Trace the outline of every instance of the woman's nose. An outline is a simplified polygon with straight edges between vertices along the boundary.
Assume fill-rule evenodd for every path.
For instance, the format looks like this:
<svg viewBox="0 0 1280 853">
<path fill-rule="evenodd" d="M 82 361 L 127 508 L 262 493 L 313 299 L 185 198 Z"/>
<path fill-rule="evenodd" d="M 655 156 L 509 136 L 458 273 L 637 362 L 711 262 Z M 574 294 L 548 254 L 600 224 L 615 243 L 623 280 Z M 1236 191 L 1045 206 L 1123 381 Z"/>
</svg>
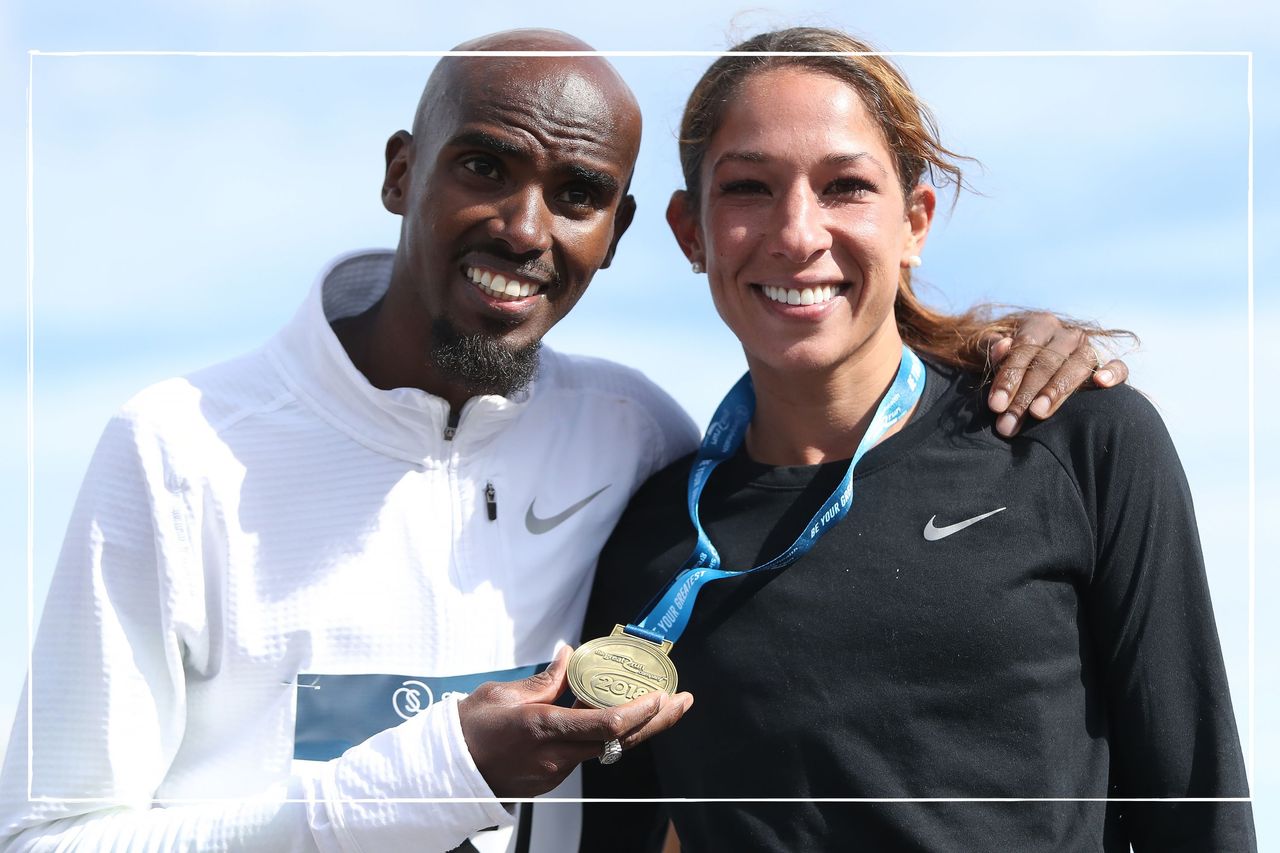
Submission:
<svg viewBox="0 0 1280 853">
<path fill-rule="evenodd" d="M 831 248 L 831 236 L 825 221 L 825 213 L 811 189 L 806 186 L 793 188 L 780 198 L 775 210 L 771 251 L 776 256 L 780 256 L 797 265 L 803 264 Z"/>
</svg>

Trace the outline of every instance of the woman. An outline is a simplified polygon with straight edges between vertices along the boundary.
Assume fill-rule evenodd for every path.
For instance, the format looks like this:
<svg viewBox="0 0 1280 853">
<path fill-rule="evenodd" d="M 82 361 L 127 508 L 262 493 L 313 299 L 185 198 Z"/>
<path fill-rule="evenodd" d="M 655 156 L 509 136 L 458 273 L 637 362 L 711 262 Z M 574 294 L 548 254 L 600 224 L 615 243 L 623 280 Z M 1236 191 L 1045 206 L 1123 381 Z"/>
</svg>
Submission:
<svg viewBox="0 0 1280 853">
<path fill-rule="evenodd" d="M 670 805 L 670 815 L 685 850 L 1233 850 L 1255 849 L 1248 803 L 1135 804 L 1122 798 L 1246 797 L 1247 788 L 1187 487 L 1167 434 L 1151 406 L 1131 389 L 1075 396 L 1057 415 L 1008 442 L 996 436 L 982 401 L 978 317 L 961 318 L 975 336 L 940 336 L 941 318 L 918 303 L 910 286 L 937 204 L 925 173 L 960 181 L 960 172 L 904 78 L 880 56 L 722 56 L 690 96 L 680 135 L 686 189 L 673 196 L 667 220 L 695 270 L 704 268 L 718 312 L 745 349 L 751 385 L 736 388 L 710 427 L 703 454 L 656 475 L 634 498 L 601 558 L 584 637 L 600 636 L 628 618 L 639 637 L 676 640 L 670 656 L 696 703 L 679 726 L 610 767 L 588 767 L 586 794 L 595 797 L 791 798 L 1036 798 L 1072 802 Z M 761 35 L 735 47 L 735 52 L 868 52 L 870 47 L 835 31 L 799 29 Z M 617 839 L 642 837 L 638 807 L 588 814 L 587 847 L 624 850 Z M 717 562 L 728 570 L 785 564 L 709 583 Z M 704 536 L 691 524 L 688 504 L 695 505 Z M 654 599 L 682 565 L 690 569 Z"/>
</svg>

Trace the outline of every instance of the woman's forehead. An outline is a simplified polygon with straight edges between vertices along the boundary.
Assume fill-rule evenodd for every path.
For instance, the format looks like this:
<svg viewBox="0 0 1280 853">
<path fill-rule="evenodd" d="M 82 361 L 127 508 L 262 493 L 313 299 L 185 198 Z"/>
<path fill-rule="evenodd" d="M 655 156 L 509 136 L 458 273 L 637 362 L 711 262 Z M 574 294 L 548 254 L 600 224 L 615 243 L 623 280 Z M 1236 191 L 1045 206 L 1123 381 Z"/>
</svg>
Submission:
<svg viewBox="0 0 1280 853">
<path fill-rule="evenodd" d="M 829 74 L 801 67 L 786 67 L 759 71 L 743 80 L 727 103 L 721 122 L 711 140 L 713 149 L 738 146 L 753 140 L 769 141 L 774 144 L 799 143 L 845 145 L 850 144 L 871 145 L 883 151 L 888 149 L 882 129 L 874 120 L 861 95 L 852 85 Z"/>
</svg>

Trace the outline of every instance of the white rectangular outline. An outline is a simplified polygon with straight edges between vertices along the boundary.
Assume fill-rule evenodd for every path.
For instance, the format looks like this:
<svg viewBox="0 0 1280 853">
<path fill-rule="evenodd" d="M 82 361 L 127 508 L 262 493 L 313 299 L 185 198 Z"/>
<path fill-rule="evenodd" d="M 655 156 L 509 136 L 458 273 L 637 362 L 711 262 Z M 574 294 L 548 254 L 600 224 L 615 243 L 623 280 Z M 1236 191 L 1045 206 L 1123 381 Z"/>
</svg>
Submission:
<svg viewBox="0 0 1280 853">
<path fill-rule="evenodd" d="M 597 56 L 606 58 L 760 56 L 794 56 L 817 55 L 950 58 L 1121 57 L 1246 57 L 1247 157 L 1247 467 L 1247 553 L 1249 605 L 1247 621 L 1248 744 L 1245 756 L 1246 774 L 1251 793 L 1249 797 L 1219 798 L 769 798 L 762 799 L 716 798 L 589 799 L 585 798 L 500 798 L 504 802 L 673 802 L 677 803 L 764 802 L 776 803 L 1057 802 L 1253 802 L 1256 737 L 1256 613 L 1256 468 L 1254 238 L 1254 158 L 1253 51 L 1068 50 L 1046 51 L 891 51 L 807 52 L 653 51 L 632 50 L 594 51 L 203 51 L 123 50 L 44 51 L 28 49 L 27 117 L 26 280 L 27 576 L 27 679 L 33 682 L 34 608 L 34 329 L 33 289 L 34 275 L 34 190 L 33 95 L 35 58 L 116 57 L 283 58 L 323 57 L 332 58 L 549 57 Z M 32 797 L 33 769 L 32 706 L 29 686 L 26 697 L 27 802 L 88 803 L 115 804 L 117 799 Z M 492 803 L 496 798 L 404 798 L 344 801 L 356 803 Z M 149 801 L 154 805 L 187 803 L 246 802 L 242 799 L 170 799 Z M 279 803 L 307 803 L 306 799 L 280 799 Z"/>
</svg>

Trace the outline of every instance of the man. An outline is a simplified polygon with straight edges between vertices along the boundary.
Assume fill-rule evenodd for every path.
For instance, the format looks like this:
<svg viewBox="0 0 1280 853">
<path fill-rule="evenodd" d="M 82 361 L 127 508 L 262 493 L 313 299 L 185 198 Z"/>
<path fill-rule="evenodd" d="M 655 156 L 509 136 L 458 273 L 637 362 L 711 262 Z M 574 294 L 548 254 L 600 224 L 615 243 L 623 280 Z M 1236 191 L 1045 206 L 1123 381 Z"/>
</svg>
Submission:
<svg viewBox="0 0 1280 853">
<path fill-rule="evenodd" d="M 616 738 L 624 750 L 676 723 L 692 699 L 652 694 L 613 711 L 555 706 L 564 689 L 565 646 L 576 640 L 595 557 L 631 493 L 646 477 L 693 448 L 698 431 L 674 403 L 637 373 L 608 363 L 538 350 L 540 340 L 609 262 L 636 209 L 627 191 L 639 143 L 640 116 L 633 96 L 608 62 L 587 57 L 443 60 L 429 79 L 410 133 L 398 132 L 387 143 L 383 205 L 403 219 L 397 251 L 342 257 L 327 270 L 294 320 L 261 351 L 140 393 L 106 428 L 77 503 L 41 624 L 28 685 L 33 724 L 20 713 L 4 768 L 0 850 L 150 849 L 284 851 L 504 849 L 515 814 L 498 800 L 543 794 Z M 562 33 L 527 31 L 485 37 L 459 49 L 586 50 L 588 46 Z"/>
</svg>

